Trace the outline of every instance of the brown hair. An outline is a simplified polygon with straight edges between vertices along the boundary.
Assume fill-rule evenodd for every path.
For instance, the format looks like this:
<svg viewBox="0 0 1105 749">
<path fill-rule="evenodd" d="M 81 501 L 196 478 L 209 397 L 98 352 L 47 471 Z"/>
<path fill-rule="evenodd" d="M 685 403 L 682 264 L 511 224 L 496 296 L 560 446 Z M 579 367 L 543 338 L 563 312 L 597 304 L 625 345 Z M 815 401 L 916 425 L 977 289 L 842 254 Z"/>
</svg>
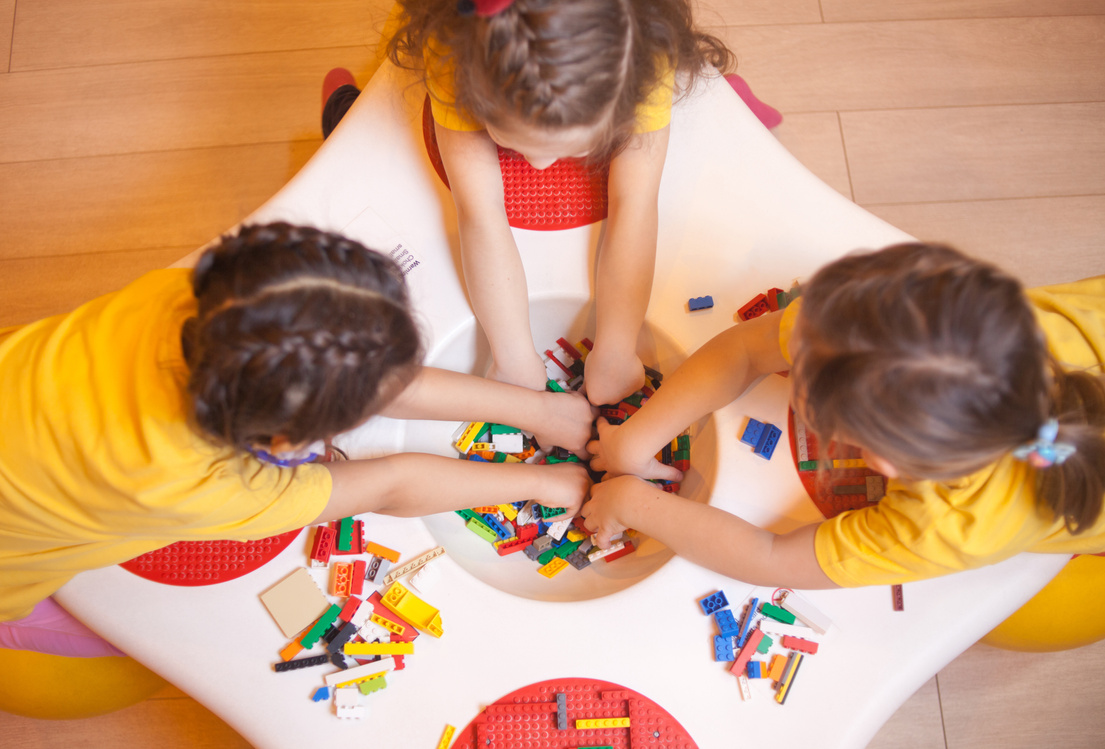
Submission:
<svg viewBox="0 0 1105 749">
<path fill-rule="evenodd" d="M 980 469 L 1035 438 L 1041 426 L 1052 416 L 1060 421 L 1058 440 L 1076 446 L 1076 452 L 1061 464 L 1037 471 L 1037 496 L 1074 532 L 1096 521 L 1105 493 L 1105 380 L 1098 374 L 1064 371 L 1052 358 L 1020 282 L 996 268 L 941 245 L 910 243 L 846 257 L 823 267 L 803 289 L 793 373 L 797 405 L 815 433 L 865 446 L 911 478 L 942 480 L 959 478 Z"/>
<path fill-rule="evenodd" d="M 709 64 L 723 71 L 733 66 L 733 55 L 719 39 L 695 29 L 688 0 L 517 0 L 499 13 L 486 18 L 458 13 L 456 0 L 399 0 L 403 10 L 402 27 L 388 42 L 388 55 L 397 65 L 425 73 L 425 52 L 430 48 L 455 68 L 455 105 L 479 121 L 497 124 L 508 118 L 551 129 L 607 123 L 605 142 L 591 152 L 592 157 L 608 156 L 624 145 L 634 130 L 637 107 L 661 81 L 668 69 L 684 73 L 680 90 L 690 90 L 697 75 Z"/>
<path fill-rule="evenodd" d="M 277 434 L 296 444 L 330 438 L 361 423 L 393 395 L 422 357 L 420 337 L 410 312 L 406 286 L 399 268 L 388 258 L 340 235 L 282 223 L 244 227 L 234 236 L 225 236 L 199 259 L 192 278 L 199 314 L 185 322 L 182 336 L 190 372 L 189 386 L 196 424 L 212 438 L 242 449 L 269 444 Z"/>
</svg>

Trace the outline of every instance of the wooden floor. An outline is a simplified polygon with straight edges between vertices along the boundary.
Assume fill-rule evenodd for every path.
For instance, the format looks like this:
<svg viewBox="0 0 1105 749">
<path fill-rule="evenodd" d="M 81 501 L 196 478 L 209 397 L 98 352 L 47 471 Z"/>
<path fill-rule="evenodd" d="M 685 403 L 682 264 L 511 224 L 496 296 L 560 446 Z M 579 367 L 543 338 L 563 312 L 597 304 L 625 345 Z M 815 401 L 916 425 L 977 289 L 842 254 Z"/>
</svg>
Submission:
<svg viewBox="0 0 1105 749">
<path fill-rule="evenodd" d="M 319 86 L 328 68 L 346 66 L 363 82 L 370 73 L 387 0 L 112 0 L 0 0 L 0 327 L 63 311 L 174 260 L 238 221 L 277 191 L 319 146 Z M 700 0 L 699 18 L 735 48 L 742 73 L 758 95 L 786 115 L 776 135 L 815 174 L 860 205 L 920 238 L 947 241 L 1007 266 L 1033 286 L 1105 272 L 1105 0 Z M 1066 653 L 1028 656 L 975 646 L 923 687 L 884 728 L 871 746 L 961 749 L 1061 746 L 1072 749 L 1105 745 L 1105 643 Z M 23 747 L 237 747 L 246 743 L 205 709 L 171 687 L 150 701 L 101 718 L 55 724 L 0 714 L 4 744 Z"/>
</svg>

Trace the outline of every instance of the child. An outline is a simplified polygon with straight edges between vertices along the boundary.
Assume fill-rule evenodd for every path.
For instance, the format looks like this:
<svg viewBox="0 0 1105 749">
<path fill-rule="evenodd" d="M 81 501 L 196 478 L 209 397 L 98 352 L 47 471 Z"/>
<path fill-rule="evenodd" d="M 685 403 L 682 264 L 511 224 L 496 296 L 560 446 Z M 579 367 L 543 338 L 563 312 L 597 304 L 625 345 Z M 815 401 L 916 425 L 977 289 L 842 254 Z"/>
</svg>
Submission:
<svg viewBox="0 0 1105 749">
<path fill-rule="evenodd" d="M 0 386 L 4 395 L 0 434 L 0 621 L 23 618 L 76 573 L 121 562 L 179 540 L 256 539 L 365 512 L 412 516 L 531 498 L 575 511 L 590 485 L 582 466 L 492 465 L 421 454 L 400 454 L 369 460 L 295 465 L 302 447 L 349 430 L 377 413 L 399 418 L 488 419 L 533 431 L 540 443 L 581 450 L 591 434 L 592 409 L 581 395 L 536 392 L 458 373 L 420 367 L 421 347 L 401 273 L 391 260 L 339 235 L 282 224 L 246 227 L 203 254 L 193 272 L 182 268 L 153 271 L 116 293 L 94 300 L 73 312 L 0 333 Z"/>
<path fill-rule="evenodd" d="M 657 195 L 668 143 L 668 127 L 677 72 L 680 90 L 688 90 L 708 64 L 725 69 L 732 56 L 720 41 L 693 28 L 688 0 L 478 0 L 458 5 L 457 0 L 401 0 L 401 28 L 389 41 L 388 54 L 396 64 L 422 71 L 429 93 L 439 147 L 457 209 L 464 275 L 473 309 L 489 340 L 493 359 L 491 378 L 535 389 L 544 388 L 545 370 L 530 333 L 527 287 L 523 267 L 506 216 L 497 146 L 517 151 L 539 171 L 564 158 L 611 159 L 608 185 L 609 211 L 596 274 L 596 333 L 585 371 L 585 390 L 592 404 L 614 403 L 642 386 L 645 372 L 635 350 L 651 291 L 657 231 Z"/>
<path fill-rule="evenodd" d="M 595 486 L 582 514 L 602 545 L 627 526 L 654 537 L 698 564 L 756 585 L 816 588 L 907 582 L 994 563 L 1021 552 L 1094 553 L 1105 551 L 1105 378 L 1105 277 L 1024 293 L 1019 283 L 997 269 L 942 246 L 905 244 L 832 262 L 814 276 L 798 300 L 782 311 L 742 323 L 709 341 L 670 376 L 652 399 L 623 426 L 599 423 L 599 442 L 589 444 L 595 469 L 653 478 L 679 478 L 678 474 L 650 457 L 685 425 L 735 399 L 759 376 L 789 368 L 794 410 L 826 445 L 829 438 L 861 447 L 867 464 L 890 478 L 886 495 L 877 504 L 781 535 L 762 530 L 722 510 L 661 492 L 632 475 L 621 475 Z"/>
</svg>

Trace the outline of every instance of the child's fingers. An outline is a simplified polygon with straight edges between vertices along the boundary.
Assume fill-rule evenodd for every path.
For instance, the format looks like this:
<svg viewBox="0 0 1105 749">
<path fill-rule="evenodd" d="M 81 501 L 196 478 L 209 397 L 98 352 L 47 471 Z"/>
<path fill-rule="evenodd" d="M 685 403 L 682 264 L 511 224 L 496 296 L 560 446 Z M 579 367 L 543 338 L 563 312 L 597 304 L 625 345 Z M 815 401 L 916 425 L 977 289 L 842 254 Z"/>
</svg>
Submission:
<svg viewBox="0 0 1105 749">
<path fill-rule="evenodd" d="M 673 466 L 666 465 L 658 460 L 653 459 L 646 474 L 642 478 L 653 480 L 661 480 L 677 482 L 682 481 L 683 477 L 683 472 Z"/>
</svg>

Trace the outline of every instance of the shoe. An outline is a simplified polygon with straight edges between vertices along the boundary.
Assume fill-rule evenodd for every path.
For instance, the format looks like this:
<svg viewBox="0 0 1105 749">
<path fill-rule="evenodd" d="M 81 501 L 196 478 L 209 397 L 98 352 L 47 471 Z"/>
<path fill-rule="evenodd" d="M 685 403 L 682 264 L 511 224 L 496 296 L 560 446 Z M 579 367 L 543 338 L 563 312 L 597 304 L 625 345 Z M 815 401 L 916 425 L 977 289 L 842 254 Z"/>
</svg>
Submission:
<svg viewBox="0 0 1105 749">
<path fill-rule="evenodd" d="M 783 119 L 782 114 L 772 107 L 761 101 L 754 95 L 746 81 L 736 74 L 725 75 L 726 80 L 746 105 L 761 122 L 769 130 L 779 125 Z"/>
<path fill-rule="evenodd" d="M 322 87 L 322 106 L 325 107 L 332 94 L 339 88 L 344 85 L 349 85 L 356 86 L 356 82 L 354 77 L 350 71 L 344 68 L 334 68 L 327 73 L 324 79 Z"/>
</svg>

